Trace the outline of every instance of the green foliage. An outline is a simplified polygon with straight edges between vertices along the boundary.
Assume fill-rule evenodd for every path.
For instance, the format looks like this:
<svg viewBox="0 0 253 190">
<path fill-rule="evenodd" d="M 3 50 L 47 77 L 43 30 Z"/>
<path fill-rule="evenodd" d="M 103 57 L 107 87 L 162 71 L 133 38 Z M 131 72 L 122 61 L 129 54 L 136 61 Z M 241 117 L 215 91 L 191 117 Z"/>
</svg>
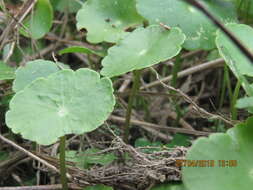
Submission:
<svg viewBox="0 0 253 190">
<path fill-rule="evenodd" d="M 220 54 L 225 60 L 227 64 L 234 74 L 240 81 L 242 85 L 246 92 L 249 96 L 253 96 L 253 89 L 248 81 L 246 77 L 247 76 L 253 77 L 253 66 L 252 64 L 240 51 L 222 32 L 218 32 L 216 42 Z M 226 26 L 250 49 L 252 49 L 253 47 L 253 30 L 250 26 L 241 24 L 227 24 Z"/>
<path fill-rule="evenodd" d="M 212 24 L 210 20 L 196 9 L 188 4 L 181 0 L 137 0 L 137 8 L 138 12 L 152 24 L 155 23 L 162 23 L 167 25 L 171 27 L 180 27 L 187 37 L 184 46 L 185 48 L 190 50 L 199 49 L 204 49 L 208 50 L 215 47 L 214 38 L 215 40 L 215 32 L 217 28 Z M 231 2 L 227 2 L 218 0 L 201 0 L 201 3 L 218 18 L 223 22 L 236 21 L 236 13 L 235 8 Z"/>
<path fill-rule="evenodd" d="M 248 189 L 253 183 L 253 179 L 252 170 L 253 166 L 252 161 L 253 154 L 252 150 L 253 144 L 253 137 L 252 139 L 253 129 L 252 127 L 253 123 L 253 116 L 244 123 L 239 124 L 232 128 L 227 131 L 227 133 L 218 133 L 210 135 L 208 138 L 201 138 L 197 139 L 191 148 L 187 153 L 186 160 L 214 160 L 214 167 L 192 167 L 194 166 L 183 167 L 183 179 L 184 183 L 189 190 L 202 190 L 204 186 L 206 190 L 218 190 L 231 189 L 229 190 Z"/>
<path fill-rule="evenodd" d="M 8 108 L 10 100 L 12 99 L 13 95 L 14 94 L 7 94 L 9 95 L 5 95 L 1 97 L 0 106 L 2 106 Z"/>
<path fill-rule="evenodd" d="M 150 142 L 148 139 L 144 138 L 138 138 L 135 142 L 135 147 L 150 147 L 148 148 L 143 150 L 144 152 L 149 153 L 156 151 L 157 151 L 161 150 L 163 145 L 162 143 L 158 141 L 154 142 Z"/>
<path fill-rule="evenodd" d="M 191 145 L 189 144 L 191 144 L 189 140 L 190 140 L 189 136 L 188 136 L 181 134 L 177 134 L 179 133 L 175 134 L 172 141 L 166 146 L 171 147 L 173 147 L 171 148 L 178 146 L 183 146 L 187 147 Z"/>
<path fill-rule="evenodd" d="M 49 32 L 52 25 L 53 17 L 53 10 L 49 0 L 37 0 L 37 2 L 35 8 L 32 15 L 27 19 L 23 23 L 28 30 L 27 32 L 26 29 L 22 28 L 21 29 L 20 31 L 24 36 L 34 38 L 32 39 L 37 39 L 41 38 L 48 32 Z"/>
<path fill-rule="evenodd" d="M 95 164 L 106 165 L 110 163 L 116 159 L 115 155 L 113 153 L 99 154 L 99 153 L 101 150 L 93 148 L 91 148 L 87 150 L 82 154 L 81 154 L 84 158 L 85 156 L 84 165 L 93 164 Z"/>
<path fill-rule="evenodd" d="M 111 187 L 99 184 L 100 185 L 90 186 L 87 187 L 83 190 L 113 190 L 113 188 Z"/>
<path fill-rule="evenodd" d="M 134 31 L 128 35 L 116 45 L 112 47 L 108 50 L 108 54 L 102 61 L 103 68 L 101 74 L 108 77 L 118 76 L 127 72 L 144 68 L 149 67 L 158 63 L 166 60 L 173 57 L 179 53 L 181 49 L 181 46 L 184 41 L 185 37 L 179 28 L 173 28 L 169 30 L 156 25 L 145 28 L 139 28 Z"/>
<path fill-rule="evenodd" d="M 238 11 L 241 18 L 245 20 L 247 22 L 248 22 L 252 21 L 253 9 L 253 4 L 252 0 L 233 0 L 235 3 Z"/>
<path fill-rule="evenodd" d="M 77 166 L 81 168 L 88 168 L 93 165 L 96 164 L 105 165 L 109 164 L 116 159 L 116 156 L 112 153 L 102 153 L 104 154 L 98 153 L 102 151 L 101 150 L 94 148 L 90 148 L 83 152 L 69 151 L 66 152 L 66 159 L 75 163 L 76 165 Z"/>
<path fill-rule="evenodd" d="M 55 72 L 59 71 L 59 69 L 56 64 L 55 62 L 38 59 L 38 60 L 27 62 L 25 66 L 22 66 L 17 69 L 15 75 L 16 75 L 15 79 L 13 83 L 13 89 L 16 93 L 17 92 L 24 89 L 24 87 L 25 87 L 33 81 L 41 77 L 46 77 Z"/>
<path fill-rule="evenodd" d="M 101 57 L 103 57 L 106 55 L 103 52 L 99 51 L 93 50 L 89 48 L 78 46 L 71 46 L 73 47 L 69 47 L 61 50 L 59 52 L 60 55 L 68 53 L 80 53 L 89 54 L 93 54 L 97 55 Z"/>
<path fill-rule="evenodd" d="M 2 61 L 0 61 L 0 80 L 13 79 L 15 78 L 15 69 L 11 67 L 10 67 L 7 65 Z"/>
<path fill-rule="evenodd" d="M 0 162 L 7 160 L 9 158 L 9 154 L 8 153 L 4 151 L 0 151 Z"/>
<path fill-rule="evenodd" d="M 113 94 L 112 82 L 107 78 L 99 79 L 99 74 L 94 71 L 87 69 L 80 69 L 75 72 L 66 68 L 53 74 L 46 78 L 39 78 L 32 82 L 25 88 L 17 93 L 10 102 L 10 109 L 6 114 L 6 124 L 15 133 L 20 133 L 23 137 L 23 138 L 31 140 L 43 145 L 48 145 L 54 143 L 60 137 L 66 134 L 80 134 L 94 130 L 105 121 L 113 109 L 115 102 Z"/>
<path fill-rule="evenodd" d="M 186 190 L 186 189 L 182 184 L 178 185 L 166 184 L 161 184 L 163 185 L 158 185 L 152 188 L 151 190 Z"/>
<path fill-rule="evenodd" d="M 74 13 L 78 11 L 81 7 L 82 6 L 80 2 L 82 1 L 80 0 L 78 3 L 78 0 L 50 0 L 51 3 L 53 8 L 58 11 L 63 12 L 68 11 L 66 12 Z"/>
<path fill-rule="evenodd" d="M 217 27 L 205 16 L 199 11 L 182 0 L 37 0 L 35 7 L 24 20 L 19 30 L 25 36 L 36 40 L 23 38 L 19 40 L 22 44 L 5 42 L 2 54 L 2 59 L 18 65 L 27 57 L 36 53 L 47 47 L 49 41 L 75 42 L 83 36 L 73 34 L 73 24 L 69 26 L 74 14 L 67 13 L 76 13 L 77 29 L 87 29 L 87 42 L 101 44 L 69 47 L 59 51 L 59 55 L 70 53 L 83 53 L 98 71 L 101 67 L 101 74 L 105 78 L 100 78 L 99 73 L 84 67 L 73 72 L 67 65 L 41 59 L 29 62 L 15 70 L 0 60 L 0 80 L 15 79 L 12 88 L 16 95 L 9 93 L 9 82 L 4 83 L 7 87 L 2 91 L 1 85 L 1 100 L 0 105 L 6 107 L 11 97 L 9 110 L 6 114 L 6 124 L 14 133 L 21 134 L 23 138 L 45 145 L 55 143 L 61 136 L 60 149 L 60 168 L 63 184 L 68 182 L 64 180 L 65 166 L 64 153 L 66 134 L 81 134 L 92 131 L 103 124 L 113 110 L 115 103 L 114 90 L 110 78 L 134 71 L 135 81 L 131 84 L 134 88 L 128 99 L 128 106 L 127 111 L 131 117 L 131 109 L 134 104 L 138 113 L 144 107 L 149 108 L 149 103 L 139 103 L 147 98 L 136 99 L 140 78 L 140 70 L 170 59 L 179 54 L 182 49 L 191 50 L 201 49 L 206 51 L 202 55 L 208 55 L 205 60 L 213 60 L 223 56 L 226 63 L 238 80 L 234 94 L 230 84 L 229 76 L 226 69 L 222 90 L 228 82 L 232 113 L 232 119 L 236 119 L 235 101 L 239 97 L 240 83 L 246 92 L 244 98 L 238 99 L 236 107 L 253 113 L 253 65 L 229 39 L 223 32 L 217 31 Z M 186 160 L 199 160 L 214 161 L 214 167 L 183 167 L 183 184 L 166 184 L 155 186 L 151 190 L 198 190 L 249 189 L 253 182 L 252 146 L 253 142 L 253 116 L 245 122 L 237 125 L 224 133 L 213 134 L 208 137 L 198 138 L 188 152 Z M 239 20 L 249 24 L 253 19 L 253 3 L 249 0 L 198 0 L 203 5 L 245 44 L 248 49 L 253 50 L 253 30 L 251 26 L 243 24 L 238 24 L 237 11 L 239 15 Z M 118 158 L 112 153 L 101 153 L 100 149 L 90 148 L 83 152 L 68 151 L 66 156 L 68 160 L 74 162 L 80 169 L 87 169 L 93 166 L 102 166 L 110 164 Z M 180 134 L 175 134 L 173 140 L 166 145 L 159 141 L 151 142 L 142 136 L 135 141 L 135 147 L 149 147 L 142 150 L 146 154 L 178 146 L 190 146 L 191 137 Z M 61 22 L 57 19 L 56 26 L 48 38 L 37 41 L 48 33 L 52 27 L 54 14 L 59 14 L 56 18 L 64 14 L 71 18 L 62 21 L 64 27 L 58 27 Z M 172 71 L 172 80 L 176 82 L 181 55 L 179 55 Z M 113 188 L 100 185 L 84 188 L 87 189 L 111 190 Z M 0 162 L 10 158 L 5 151 L 0 151 Z M 221 122 L 213 124 L 220 127 L 222 132 L 226 130 L 226 125 Z M 146 74 L 143 78 L 144 82 L 153 80 L 151 75 Z M 112 128 L 117 135 L 122 134 L 122 130 Z M 124 157 L 126 163 L 132 158 L 125 153 Z M 2 13 L 5 13 L 5 8 L 1 2 Z M 154 118 L 146 117 L 150 122 Z M 215 120 L 211 117 L 209 124 Z M 63 59 L 68 58 L 73 56 L 64 56 Z M 160 70 L 168 70 L 166 66 Z M 221 96 L 225 97 L 225 89 Z M 154 95 L 161 93 L 157 90 Z"/>
<path fill-rule="evenodd" d="M 143 149 L 144 151 L 145 152 L 150 153 L 156 151 L 161 151 L 164 147 L 171 148 L 178 146 L 190 146 L 191 142 L 190 144 L 189 138 L 188 136 L 180 134 L 175 134 L 171 142 L 167 144 L 163 144 L 163 143 L 159 141 L 151 142 L 148 139 L 144 138 L 138 138 L 135 142 L 135 147 L 148 147 L 147 149 Z"/>
<path fill-rule="evenodd" d="M 236 107 L 240 109 L 244 109 L 248 108 L 253 107 L 253 97 L 243 97 L 245 98 L 241 98 L 237 100 Z"/>
<path fill-rule="evenodd" d="M 110 42 L 117 42 L 121 38 L 126 35 L 125 30 L 134 26 L 142 24 L 143 19 L 136 11 L 135 4 L 135 0 L 87 0 L 83 7 L 78 11 L 77 16 L 77 28 L 80 29 L 85 28 L 88 32 L 87 36 L 87 40 L 92 43 L 98 43 L 103 41 Z"/>
</svg>

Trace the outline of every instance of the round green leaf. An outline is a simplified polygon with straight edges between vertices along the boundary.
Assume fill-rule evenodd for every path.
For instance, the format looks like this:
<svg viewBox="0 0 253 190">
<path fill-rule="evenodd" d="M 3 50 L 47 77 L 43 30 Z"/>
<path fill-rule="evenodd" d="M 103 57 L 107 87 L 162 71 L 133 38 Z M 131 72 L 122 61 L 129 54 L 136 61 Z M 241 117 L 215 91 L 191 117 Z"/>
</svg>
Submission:
<svg viewBox="0 0 253 190">
<path fill-rule="evenodd" d="M 30 17 L 24 21 L 24 24 L 29 31 L 28 32 L 22 28 L 21 28 L 20 32 L 27 37 L 32 37 L 30 38 L 37 39 L 42 38 L 45 34 L 49 32 L 52 25 L 53 17 L 53 10 L 49 0 L 37 0 L 37 2 L 35 8 L 35 9 Z"/>
<path fill-rule="evenodd" d="M 92 43 L 98 43 L 103 41 L 110 42 L 117 42 L 120 38 L 126 34 L 125 30 L 131 27 L 142 24 L 143 19 L 136 11 L 135 4 L 135 0 L 88 0 L 81 9 L 77 12 L 77 28 L 79 29 L 86 28 L 88 32 L 87 36 L 87 40 Z"/>
<path fill-rule="evenodd" d="M 81 3 L 77 1 L 79 0 L 50 0 L 50 1 L 52 5 L 55 10 L 63 12 L 67 11 L 71 13 L 76 12 L 80 9 L 82 5 L 81 4 Z"/>
<path fill-rule="evenodd" d="M 46 77 L 55 72 L 59 71 L 59 69 L 56 64 L 55 62 L 38 59 L 38 60 L 27 62 L 25 66 L 20 66 L 16 71 L 16 77 L 13 83 L 13 89 L 16 93 L 17 92 L 21 90 L 26 86 L 36 79 L 42 77 Z"/>
<path fill-rule="evenodd" d="M 182 171 L 183 177 L 183 181 L 187 189 L 192 190 L 202 190 L 204 186 L 205 190 L 225 190 L 223 189 L 236 190 L 240 189 L 243 190 L 248 190 L 253 184 L 253 161 L 252 163 L 253 154 L 252 150 L 253 144 L 253 118 L 249 118 L 245 123 L 240 124 L 235 127 L 228 130 L 226 134 L 219 133 L 210 135 L 209 138 L 201 138 L 197 139 L 187 154 L 186 159 L 192 161 L 200 160 L 209 161 L 207 160 L 213 161 L 214 165 L 211 167 L 206 166 L 202 167 L 194 166 L 183 167 Z"/>
<path fill-rule="evenodd" d="M 101 72 L 102 75 L 109 77 L 120 75 L 130 71 L 136 70 L 148 67 L 171 58 L 179 53 L 181 49 L 181 46 L 185 39 L 185 35 L 181 31 L 179 28 L 173 28 L 169 30 L 163 28 L 159 26 L 150 26 L 146 28 L 139 28 L 134 31 L 128 35 L 116 45 L 112 47 L 108 50 L 108 54 L 102 61 L 103 68 Z"/>
<path fill-rule="evenodd" d="M 196 49 L 210 49 L 215 48 L 215 32 L 217 28 L 214 26 L 208 18 L 196 9 L 188 4 L 182 0 L 137 0 L 137 9 L 140 14 L 147 19 L 151 23 L 162 23 L 172 27 L 176 26 L 181 28 L 184 33 L 186 34 L 187 38 L 185 42 L 184 47 L 191 50 Z M 201 3 L 222 22 L 228 22 L 236 20 L 236 12 L 234 7 L 231 2 L 227 2 L 216 0 L 201 0 Z"/>
<path fill-rule="evenodd" d="M 80 69 L 75 72 L 66 68 L 53 74 L 46 78 L 39 78 L 33 82 L 23 90 L 19 91 L 13 98 L 10 103 L 10 109 L 6 114 L 6 124 L 15 133 L 20 133 L 23 137 L 23 138 L 31 140 L 43 145 L 48 145 L 56 142 L 58 138 L 66 134 L 79 134 L 91 131 L 95 129 L 105 121 L 113 109 L 115 102 L 111 80 L 107 78 L 100 78 L 98 73 L 89 69 Z"/>
<path fill-rule="evenodd" d="M 11 67 L 10 67 L 4 63 L 5 62 L 0 61 L 0 80 L 13 79 L 15 78 L 15 69 Z"/>
<path fill-rule="evenodd" d="M 252 64 L 231 41 L 228 37 L 226 37 L 223 33 L 219 31 L 217 34 L 216 43 L 217 46 L 220 54 L 225 60 L 227 64 L 232 71 L 239 80 L 241 81 L 242 85 L 246 91 L 250 96 L 253 96 L 253 90 L 252 88 L 243 75 L 245 75 L 253 77 L 253 66 Z M 251 50 L 253 50 L 253 30 L 250 26 L 242 24 L 227 24 L 226 27 L 239 39 Z"/>
</svg>

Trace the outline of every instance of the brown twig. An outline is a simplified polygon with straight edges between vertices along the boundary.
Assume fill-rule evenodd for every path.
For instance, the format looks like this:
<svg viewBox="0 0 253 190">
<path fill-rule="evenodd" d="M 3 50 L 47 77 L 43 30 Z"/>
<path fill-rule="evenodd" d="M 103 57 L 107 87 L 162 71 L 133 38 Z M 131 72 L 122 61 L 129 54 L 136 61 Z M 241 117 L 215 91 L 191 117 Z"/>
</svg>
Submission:
<svg viewBox="0 0 253 190">
<path fill-rule="evenodd" d="M 221 58 L 211 61 L 198 65 L 195 66 L 184 70 L 179 72 L 177 77 L 180 78 L 190 75 L 194 73 L 202 71 L 208 69 L 221 66 L 223 65 L 224 61 L 222 58 Z M 142 90 L 148 88 L 155 87 L 153 86 L 161 85 L 161 82 L 167 82 L 171 80 L 172 79 L 172 75 L 169 76 L 156 81 L 150 83 L 146 85 L 141 87 L 140 89 Z"/>
<path fill-rule="evenodd" d="M 192 130 L 181 128 L 177 128 L 165 126 L 163 126 L 155 124 L 142 121 L 131 119 L 130 123 L 136 125 L 137 125 L 146 130 L 148 129 L 152 129 L 156 131 L 157 130 L 162 130 L 170 132 L 180 133 L 189 134 L 197 136 L 207 136 L 211 133 L 207 132 L 204 132 L 200 131 Z M 113 115 L 109 117 L 109 120 L 116 121 L 122 123 L 124 123 L 125 119 L 123 117 L 113 116 Z"/>
<path fill-rule="evenodd" d="M 194 109 L 204 118 L 211 119 L 209 118 L 218 119 L 222 121 L 231 126 L 235 125 L 233 124 L 235 123 L 230 120 L 226 119 L 219 115 L 214 114 L 210 113 L 204 109 L 200 107 L 186 94 L 179 89 L 177 89 L 171 86 L 166 84 L 162 81 L 161 81 L 158 73 L 152 68 L 150 68 L 156 75 L 157 80 L 166 88 L 179 94 L 184 98 L 184 100 L 193 106 L 193 110 Z"/>
<path fill-rule="evenodd" d="M 116 162 L 100 167 L 95 167 L 88 170 L 82 170 L 73 167 L 68 169 L 74 177 L 74 182 L 81 186 L 88 184 L 103 184 L 116 187 L 119 189 L 132 190 L 145 189 L 153 183 L 162 182 L 166 182 L 177 181 L 181 179 L 181 173 L 180 169 L 176 164 L 176 159 L 184 159 L 185 155 L 187 151 L 187 148 L 181 147 L 174 148 L 170 150 L 163 150 L 159 149 L 153 153 L 145 153 L 126 144 L 119 138 L 116 137 L 114 141 L 113 146 L 119 148 L 114 150 L 116 155 L 121 154 L 125 155 L 126 153 L 131 158 L 126 162 L 122 162 L 120 165 Z"/>
<path fill-rule="evenodd" d="M 43 185 L 33 186 L 29 186 L 13 187 L 0 187 L 0 190 L 60 190 L 62 189 L 62 185 L 60 184 L 56 184 L 54 185 Z M 83 189 L 74 184 L 68 184 L 69 189 L 78 190 L 80 190 Z"/>
<path fill-rule="evenodd" d="M 55 43 L 57 44 L 51 44 L 45 48 L 41 50 L 41 51 L 37 53 L 26 57 L 27 56 L 25 56 L 20 64 L 20 65 L 24 65 L 27 61 L 33 60 L 41 56 L 45 55 L 49 53 L 55 49 L 60 46 L 60 43 Z"/>
<path fill-rule="evenodd" d="M 0 139 L 6 143 L 12 146 L 18 150 L 24 153 L 30 157 L 31 157 L 36 160 L 43 164 L 52 170 L 58 173 L 59 173 L 59 170 L 57 168 L 46 161 L 37 156 L 29 151 L 18 145 L 12 141 L 6 138 L 0 134 Z"/>
<path fill-rule="evenodd" d="M 23 5 L 21 9 L 12 19 L 10 23 L 3 32 L 1 36 L 0 37 L 0 52 L 5 44 L 6 40 L 8 40 L 7 36 L 10 32 L 11 30 L 16 28 L 23 20 L 31 10 L 35 4 L 37 0 L 27 0 Z"/>
</svg>

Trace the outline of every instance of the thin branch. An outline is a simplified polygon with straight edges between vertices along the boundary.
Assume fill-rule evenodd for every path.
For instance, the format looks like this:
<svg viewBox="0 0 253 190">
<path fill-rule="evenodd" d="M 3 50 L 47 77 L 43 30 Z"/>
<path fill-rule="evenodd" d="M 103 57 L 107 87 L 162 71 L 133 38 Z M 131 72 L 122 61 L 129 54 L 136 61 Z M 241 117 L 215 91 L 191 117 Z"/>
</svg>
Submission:
<svg viewBox="0 0 253 190">
<path fill-rule="evenodd" d="M 47 185 L 31 186 L 11 187 L 0 187 L 0 190 L 60 190 L 62 189 L 62 185 L 60 184 L 57 184 L 53 185 Z M 69 188 L 74 190 L 78 190 L 83 189 L 74 184 L 68 184 L 68 186 Z"/>
<path fill-rule="evenodd" d="M 179 72 L 178 74 L 178 78 L 181 78 L 192 74 L 198 72 L 208 69 L 220 66 L 222 66 L 224 62 L 225 61 L 221 58 L 211 61 L 198 65 L 195 66 L 184 70 Z M 172 79 L 172 75 L 169 76 L 156 81 L 150 83 L 146 85 L 141 87 L 140 89 L 142 90 L 148 88 L 155 87 L 153 86 L 161 85 L 161 82 L 167 82 L 171 80 Z"/>
<path fill-rule="evenodd" d="M 6 41 L 7 40 L 8 40 L 7 36 L 10 32 L 11 30 L 16 28 L 23 20 L 31 10 L 37 1 L 38 0 L 27 0 L 23 5 L 20 11 L 13 17 L 11 22 L 10 23 L 3 32 L 1 36 L 0 35 L 0 40 L 1 46 L 0 44 L 0 49 L 1 51 Z"/>
<path fill-rule="evenodd" d="M 207 136 L 211 133 L 207 132 L 204 132 L 200 131 L 192 130 L 181 128 L 177 128 L 165 126 L 163 126 L 151 123 L 137 120 L 131 119 L 130 123 L 136 125 L 137 125 L 146 130 L 149 128 L 150 129 L 154 129 L 158 130 L 159 129 L 170 132 L 181 133 L 194 135 L 199 136 Z M 123 117 L 113 116 L 113 115 L 109 117 L 109 120 L 116 121 L 122 123 L 124 123 L 125 119 Z"/>
<path fill-rule="evenodd" d="M 49 168 L 58 173 L 60 173 L 58 169 L 54 166 L 44 160 L 32 153 L 28 151 L 22 147 L 18 145 L 12 141 L 6 138 L 0 134 L 0 139 L 10 145 L 22 152 L 36 160 L 40 162 Z"/>
<path fill-rule="evenodd" d="M 185 101 L 192 105 L 195 110 L 204 118 L 211 119 L 209 118 L 218 119 L 222 121 L 231 126 L 235 125 L 234 124 L 234 122 L 224 118 L 222 116 L 210 113 L 204 109 L 200 107 L 186 94 L 179 89 L 177 89 L 171 86 L 166 84 L 162 81 L 161 81 L 158 73 L 152 68 L 150 68 L 156 75 L 157 80 L 166 88 L 179 94 L 183 97 Z"/>
</svg>

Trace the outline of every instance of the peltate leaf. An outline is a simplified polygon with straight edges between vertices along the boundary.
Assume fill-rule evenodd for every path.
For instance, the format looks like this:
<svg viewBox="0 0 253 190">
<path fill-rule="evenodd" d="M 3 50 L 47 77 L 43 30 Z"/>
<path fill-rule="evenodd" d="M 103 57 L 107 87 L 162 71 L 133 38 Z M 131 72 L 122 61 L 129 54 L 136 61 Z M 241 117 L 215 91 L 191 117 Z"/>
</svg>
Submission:
<svg viewBox="0 0 253 190">
<path fill-rule="evenodd" d="M 142 24 L 143 19 L 137 12 L 135 6 L 135 0 L 88 0 L 81 9 L 77 12 L 77 28 L 80 29 L 85 28 L 88 32 L 87 36 L 87 40 L 92 43 L 98 43 L 103 41 L 110 42 L 117 42 L 120 38 L 126 34 L 125 30 L 131 27 Z"/>
<path fill-rule="evenodd" d="M 49 32 L 52 25 L 53 17 L 53 10 L 49 0 L 37 0 L 37 2 L 35 6 L 35 9 L 30 17 L 24 21 L 24 25 L 28 28 L 28 32 L 22 28 L 21 28 L 20 32 L 27 37 L 32 37 L 30 38 L 37 39 L 42 38 L 45 34 Z"/>
<path fill-rule="evenodd" d="M 59 69 L 55 63 L 51 61 L 41 60 L 43 59 L 38 59 L 38 60 L 27 62 L 25 66 L 20 66 L 16 71 L 16 77 L 13 83 L 13 89 L 16 93 L 17 92 L 21 90 L 26 86 L 36 79 L 42 77 L 46 77 L 51 74 L 56 72 L 60 70 Z"/>
<path fill-rule="evenodd" d="M 171 27 L 180 27 L 185 34 L 187 38 L 184 45 L 185 48 L 190 50 L 199 49 L 210 49 L 215 48 L 215 32 L 217 28 L 214 26 L 208 18 L 196 9 L 188 4 L 182 0 L 137 0 L 137 9 L 140 14 L 147 19 L 151 23 L 162 23 L 167 25 Z M 199 0 L 202 4 L 222 22 L 230 22 L 236 20 L 236 12 L 235 8 L 231 2 L 227 2 L 218 0 Z"/>
<path fill-rule="evenodd" d="M 206 161 L 211 161 L 208 163 L 214 162 L 208 166 L 208 164 L 200 166 L 196 165 L 187 166 L 182 168 L 183 181 L 187 189 L 192 190 L 203 190 L 203 186 L 205 190 L 222 190 L 227 189 L 232 190 L 236 190 L 240 189 L 247 190 L 253 185 L 253 165 L 252 160 L 253 154 L 252 150 L 253 144 L 253 118 L 251 117 L 244 123 L 240 124 L 235 127 L 228 130 L 227 133 L 218 133 L 210 135 L 208 138 L 199 138 L 187 153 L 186 160 L 191 161 Z"/>
<path fill-rule="evenodd" d="M 110 77 L 120 75 L 130 71 L 136 70 L 148 67 L 173 57 L 179 53 L 182 45 L 185 39 L 185 35 L 181 31 L 179 28 L 173 28 L 168 30 L 156 25 L 145 28 L 139 28 L 134 31 L 128 35 L 116 45 L 112 47 L 108 50 L 108 54 L 102 61 L 103 68 L 101 72 L 102 75 Z"/>
<path fill-rule="evenodd" d="M 10 109 L 6 114 L 6 125 L 15 133 L 20 133 L 23 137 L 23 138 L 31 140 L 43 145 L 48 145 L 56 142 L 58 138 L 66 134 L 79 134 L 92 131 L 105 121 L 113 109 L 115 102 L 111 80 L 107 78 L 100 78 L 98 73 L 89 69 L 80 69 L 75 72 L 69 69 L 65 69 L 52 74 L 46 78 L 39 78 L 37 79 L 25 88 L 17 93 L 10 102 Z"/>
</svg>

